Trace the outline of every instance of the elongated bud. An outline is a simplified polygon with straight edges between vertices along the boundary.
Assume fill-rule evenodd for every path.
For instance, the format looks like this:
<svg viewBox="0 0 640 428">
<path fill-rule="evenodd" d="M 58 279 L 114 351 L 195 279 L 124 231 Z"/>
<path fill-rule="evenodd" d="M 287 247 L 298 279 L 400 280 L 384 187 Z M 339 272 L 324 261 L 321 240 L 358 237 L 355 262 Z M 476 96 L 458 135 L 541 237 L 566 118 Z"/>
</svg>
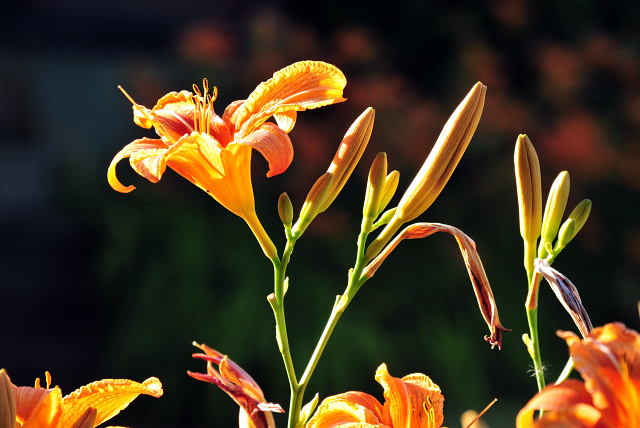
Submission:
<svg viewBox="0 0 640 428">
<path fill-rule="evenodd" d="M 278 213 L 281 221 L 286 228 L 290 228 L 292 223 L 293 217 L 293 207 L 291 201 L 286 192 L 280 195 L 278 202 Z"/>
<path fill-rule="evenodd" d="M 0 428 L 14 428 L 16 425 L 16 406 L 15 399 L 9 377 L 4 369 L 0 369 Z"/>
<path fill-rule="evenodd" d="M 375 257 L 403 224 L 414 219 L 424 212 L 433 202 L 445 186 L 465 151 L 478 125 L 483 109 L 486 91 L 486 87 L 479 81 L 471 90 L 446 123 L 439 137 L 425 162 L 400 201 L 395 216 L 387 225 L 380 235 L 367 249 L 366 257 L 370 259 Z"/>
<path fill-rule="evenodd" d="M 385 153 L 378 153 L 370 169 L 363 212 L 364 221 L 366 221 L 370 226 L 378 215 L 380 203 L 384 193 L 387 173 L 387 161 Z"/>
<path fill-rule="evenodd" d="M 338 150 L 335 155 L 331 164 L 327 171 L 333 174 L 333 183 L 330 192 L 316 213 L 322 213 L 328 208 L 338 195 L 344 186 L 361 157 L 369 141 L 373 127 L 375 116 L 375 112 L 373 108 L 369 107 L 355 120 L 345 135 Z"/>
<path fill-rule="evenodd" d="M 548 253 L 545 247 L 545 243 L 552 243 L 557 235 L 561 220 L 565 210 L 569 192 L 570 184 L 569 175 L 567 171 L 563 171 L 557 177 L 552 186 L 548 197 L 543 219 L 541 235 L 542 237 L 538 251 L 539 258 L 545 258 Z"/>
<path fill-rule="evenodd" d="M 332 173 L 326 172 L 318 179 L 309 192 L 304 203 L 298 220 L 293 228 L 292 233 L 297 236 L 301 235 L 306 229 L 310 223 L 320 211 L 318 211 L 330 193 L 334 179 Z"/>
<path fill-rule="evenodd" d="M 558 239 L 555 250 L 561 250 L 574 238 L 585 223 L 590 213 L 592 204 L 590 200 L 586 199 L 579 203 L 569 215 L 568 219 L 562 225 L 558 234 Z"/>
<path fill-rule="evenodd" d="M 515 170 L 518 199 L 520 227 L 520 232 L 523 239 L 529 243 L 533 242 L 534 246 L 541 232 L 542 216 L 542 198 L 540 165 L 536 152 L 529 138 L 522 133 L 517 139 L 514 157 Z"/>
<path fill-rule="evenodd" d="M 383 194 L 379 205 L 378 212 L 378 216 L 385 209 L 388 204 L 395 194 L 398 186 L 399 180 L 399 175 L 400 175 L 398 171 L 393 171 L 386 177 Z"/>
</svg>

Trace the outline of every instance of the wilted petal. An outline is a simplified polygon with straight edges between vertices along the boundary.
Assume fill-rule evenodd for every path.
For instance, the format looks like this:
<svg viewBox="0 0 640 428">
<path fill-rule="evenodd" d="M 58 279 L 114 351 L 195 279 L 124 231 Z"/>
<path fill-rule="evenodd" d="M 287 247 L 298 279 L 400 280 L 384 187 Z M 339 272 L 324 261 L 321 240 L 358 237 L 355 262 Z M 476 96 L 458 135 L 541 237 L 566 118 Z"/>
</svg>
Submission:
<svg viewBox="0 0 640 428">
<path fill-rule="evenodd" d="M 233 113 L 228 119 L 234 125 L 237 136 L 241 138 L 251 133 L 272 115 L 293 110 L 299 111 L 315 108 L 346 100 L 342 97 L 343 88 L 346 84 L 346 79 L 342 73 L 337 67 L 323 62 L 313 61 L 301 61 L 293 64 L 275 73 L 271 79 L 260 84 L 250 95 Z M 293 127 L 292 123 L 288 126 Z"/>
<path fill-rule="evenodd" d="M 540 273 L 546 279 L 560 302 L 565 308 L 584 337 L 585 337 L 594 329 L 586 311 L 582 304 L 579 294 L 576 288 L 569 279 L 558 271 L 552 268 L 546 260 L 537 258 L 534 262 L 536 271 Z"/>
<path fill-rule="evenodd" d="M 443 424 L 443 405 L 444 399 L 439 388 L 428 376 L 421 374 L 411 374 L 400 379 L 392 376 L 388 373 L 386 365 L 382 364 L 376 372 L 376 380 L 383 386 L 385 399 L 384 410 L 384 422 L 388 425 L 395 427 L 438 428 Z"/>
<path fill-rule="evenodd" d="M 136 140 L 124 147 L 121 151 L 116 154 L 111 163 L 108 170 L 108 182 L 114 190 L 124 193 L 128 193 L 136 188 L 132 185 L 124 187 L 116 177 L 116 166 L 119 161 L 127 157 L 135 156 L 139 153 L 150 153 L 154 151 L 161 151 L 169 148 L 169 146 L 161 140 L 145 138 Z"/>
<path fill-rule="evenodd" d="M 97 381 L 82 387 L 62 399 L 62 416 L 60 422 L 62 427 L 69 426 L 81 417 L 86 410 L 90 407 L 97 409 L 96 426 L 116 415 L 140 394 L 149 395 L 157 398 L 163 395 L 162 383 L 156 378 L 150 378 L 141 383 L 123 379 L 108 379 Z"/>
<path fill-rule="evenodd" d="M 233 144 L 240 144 L 249 146 L 259 151 L 269 163 L 269 170 L 266 177 L 271 177 L 279 174 L 285 171 L 291 163 L 293 156 L 293 147 L 290 139 L 287 133 L 272 123 L 264 123 L 259 129 L 238 141 Z"/>
<path fill-rule="evenodd" d="M 473 240 L 457 228 L 439 223 L 416 223 L 405 228 L 364 270 L 362 274 L 369 277 L 373 276 L 382 263 L 401 241 L 405 239 L 414 239 L 427 237 L 437 232 L 446 232 L 453 235 L 457 240 L 475 292 L 481 312 L 491 332 L 490 336 L 485 338 L 491 345 L 501 347 L 501 331 L 510 331 L 501 325 L 494 297 L 482 263 Z"/>
</svg>

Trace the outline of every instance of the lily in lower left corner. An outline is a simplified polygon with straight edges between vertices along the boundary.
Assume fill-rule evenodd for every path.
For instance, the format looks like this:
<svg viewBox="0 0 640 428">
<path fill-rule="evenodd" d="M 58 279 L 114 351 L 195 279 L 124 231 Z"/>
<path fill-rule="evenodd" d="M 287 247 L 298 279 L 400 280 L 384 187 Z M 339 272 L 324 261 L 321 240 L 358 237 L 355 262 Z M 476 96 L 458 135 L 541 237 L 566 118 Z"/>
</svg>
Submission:
<svg viewBox="0 0 640 428">
<path fill-rule="evenodd" d="M 160 397 L 163 393 L 161 382 L 156 378 L 150 378 L 141 383 L 125 379 L 107 379 L 91 383 L 62 398 L 60 387 L 51 387 L 51 375 L 46 371 L 46 388 L 40 387 L 40 379 L 36 379 L 34 387 L 18 387 L 12 384 L 6 372 L 3 368 L 0 372 L 0 428 L 92 428 L 114 417 L 140 394 Z"/>
</svg>

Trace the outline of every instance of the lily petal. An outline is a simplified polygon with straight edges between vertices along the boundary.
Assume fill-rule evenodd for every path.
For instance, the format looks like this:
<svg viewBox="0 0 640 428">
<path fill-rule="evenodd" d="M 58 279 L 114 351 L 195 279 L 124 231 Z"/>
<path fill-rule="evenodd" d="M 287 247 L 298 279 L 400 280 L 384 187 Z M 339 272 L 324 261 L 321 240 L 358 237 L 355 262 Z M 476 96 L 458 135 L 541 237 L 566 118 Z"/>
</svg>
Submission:
<svg viewBox="0 0 640 428">
<path fill-rule="evenodd" d="M 148 153 L 150 151 L 167 149 L 169 146 L 161 140 L 155 139 L 150 139 L 145 137 L 134 141 L 123 148 L 113 159 L 108 169 L 107 179 L 113 189 L 122 193 L 128 193 L 136 188 L 132 185 L 124 187 L 116 177 L 116 165 L 121 160 L 135 155 L 139 153 Z"/>
<path fill-rule="evenodd" d="M 346 80 L 342 72 L 336 67 L 327 63 L 315 61 L 302 61 L 290 65 L 275 73 L 272 78 L 265 82 L 261 83 L 237 109 L 229 119 L 234 126 L 237 137 L 242 138 L 255 130 L 271 116 L 291 110 L 302 111 L 344 101 L 342 95 Z M 289 128 L 294 127 L 291 123 Z"/>
<path fill-rule="evenodd" d="M 495 300 L 481 260 L 472 239 L 458 229 L 448 225 L 436 223 L 415 223 L 404 229 L 363 271 L 363 275 L 370 277 L 374 274 L 386 258 L 403 239 L 414 239 L 427 237 L 437 232 L 446 232 L 452 234 L 457 240 L 465 262 L 482 315 L 489 328 L 491 333 L 489 337 L 485 337 L 492 347 L 496 345 L 501 349 L 501 337 L 502 331 L 510 331 L 501 325 Z"/>
<path fill-rule="evenodd" d="M 329 428 L 338 426 L 343 427 L 353 426 L 354 427 L 388 427 L 382 423 L 383 411 L 383 407 L 375 398 L 368 394 L 360 392 L 348 392 L 325 398 L 317 410 L 314 417 L 310 419 L 306 426 L 308 428 Z"/>
<path fill-rule="evenodd" d="M 586 339 L 581 341 L 578 336 L 570 332 L 559 333 L 567 342 L 572 357 L 576 368 L 581 374 L 585 382 L 585 388 L 592 395 L 594 406 L 603 413 L 603 419 L 610 421 L 611 426 L 640 427 L 640 369 L 640 336 L 637 332 L 626 328 L 622 323 L 611 323 L 593 330 Z"/>
<path fill-rule="evenodd" d="M 278 125 L 284 132 L 289 133 L 293 128 L 295 124 L 297 117 L 297 113 L 294 109 L 289 111 L 285 111 L 281 113 L 277 113 L 273 116 L 276 121 Z"/>
<path fill-rule="evenodd" d="M 62 409 L 61 405 L 62 401 L 62 394 L 59 388 L 48 389 L 27 387 L 14 387 L 14 393 L 16 404 L 16 421 L 21 424 L 25 428 L 44 428 L 57 426 L 59 420 L 61 416 Z"/>
<path fill-rule="evenodd" d="M 140 394 L 150 395 L 157 398 L 163 395 L 162 384 L 158 379 L 152 377 L 140 383 L 124 379 L 117 380 L 109 379 L 98 381 L 82 387 L 62 399 L 62 417 L 60 421 L 60 427 L 70 426 L 76 421 L 91 407 L 97 409 L 96 426 L 116 415 Z"/>
<path fill-rule="evenodd" d="M 441 426 L 444 420 L 443 411 L 443 405 L 444 399 L 439 388 L 428 376 L 421 374 L 408 375 L 400 379 L 390 375 L 384 362 L 376 371 L 376 379 L 385 389 L 384 420 L 386 424 L 394 427 L 437 428 Z"/>
<path fill-rule="evenodd" d="M 600 412 L 593 407 L 592 400 L 583 383 L 574 379 L 568 379 L 559 384 L 547 387 L 533 398 L 519 413 L 516 420 L 516 428 L 527 428 L 548 426 L 561 421 L 566 424 L 559 424 L 554 426 L 581 427 L 595 427 L 600 417 Z M 536 424 L 533 419 L 535 413 L 541 409 L 547 412 Z"/>
<path fill-rule="evenodd" d="M 270 123 L 264 123 L 260 128 L 249 135 L 234 143 L 235 144 L 240 144 L 249 146 L 259 151 L 269 163 L 269 170 L 266 177 L 271 177 L 279 174 L 285 171 L 291 163 L 293 158 L 293 147 L 290 139 L 286 132 L 274 124 Z"/>
</svg>

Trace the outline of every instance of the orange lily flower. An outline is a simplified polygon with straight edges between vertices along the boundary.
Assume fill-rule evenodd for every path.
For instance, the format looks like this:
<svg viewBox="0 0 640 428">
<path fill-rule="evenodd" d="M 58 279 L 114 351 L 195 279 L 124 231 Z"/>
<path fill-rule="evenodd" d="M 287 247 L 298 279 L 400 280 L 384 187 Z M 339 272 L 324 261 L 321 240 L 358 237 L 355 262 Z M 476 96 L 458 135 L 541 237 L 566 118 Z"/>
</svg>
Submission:
<svg viewBox="0 0 640 428">
<path fill-rule="evenodd" d="M 271 79 L 262 83 L 244 100 L 235 101 L 228 106 L 221 117 L 214 112 L 213 104 L 217 96 L 217 89 L 208 95 L 208 82 L 204 81 L 204 94 L 194 85 L 195 95 L 188 91 L 172 92 L 161 98 L 152 110 L 136 104 L 132 99 L 135 123 L 144 128 L 154 127 L 161 139 L 144 138 L 136 140 L 126 146 L 114 157 L 108 170 L 108 182 L 118 192 L 129 193 L 135 186 L 123 186 L 116 177 L 115 167 L 120 160 L 129 157 L 132 168 L 139 174 L 154 183 L 159 181 L 168 166 L 208 193 L 226 208 L 244 219 L 251 228 L 269 258 L 277 257 L 276 249 L 261 225 L 256 214 L 250 172 L 251 149 L 257 149 L 269 162 L 268 178 L 281 173 L 287 169 L 293 159 L 293 147 L 287 134 L 295 124 L 297 112 L 343 101 L 342 93 L 347 80 L 338 68 L 324 62 L 304 61 L 295 63 L 275 73 Z M 266 122 L 272 115 L 277 123 Z"/>
<path fill-rule="evenodd" d="M 242 428 L 276 428 L 272 412 L 285 413 L 280 405 L 266 402 L 264 395 L 256 381 L 245 371 L 241 367 L 226 356 L 204 344 L 200 345 L 194 342 L 195 346 L 201 349 L 205 354 L 197 353 L 192 356 L 207 361 L 207 374 L 187 372 L 193 378 L 214 384 L 224 391 L 240 406 L 239 425 Z M 219 366 L 219 371 L 213 368 L 213 362 Z"/>
<path fill-rule="evenodd" d="M 376 380 L 384 387 L 385 405 L 380 404 L 377 399 L 366 393 L 354 391 L 340 394 L 326 398 L 321 404 L 307 424 L 306 428 L 329 428 L 339 426 L 343 426 L 366 428 L 380 427 L 397 428 L 403 427 L 422 428 L 440 428 L 443 422 L 443 405 L 444 399 L 438 386 L 427 376 L 419 373 L 407 375 L 400 379 L 391 376 L 388 372 L 384 363 L 377 369 Z"/>
<path fill-rule="evenodd" d="M 640 428 L 640 335 L 636 331 L 626 328 L 622 323 L 611 323 L 601 327 L 595 328 L 583 341 L 573 332 L 558 332 L 559 336 L 566 340 L 576 368 L 581 374 L 584 382 L 571 379 L 546 388 L 535 396 L 517 415 L 517 428 L 567 427 L 628 428 Z M 544 410 L 543 416 L 534 422 L 533 415 L 539 409 Z"/>
<path fill-rule="evenodd" d="M 30 428 L 92 428 L 110 419 L 116 415 L 140 394 L 144 394 L 159 398 L 163 393 L 162 386 L 158 378 L 150 378 L 141 383 L 123 379 L 108 379 L 94 382 L 80 388 L 67 396 L 63 397 L 59 387 L 50 388 L 51 376 L 46 372 L 47 389 L 41 388 L 39 378 L 35 383 L 35 387 L 17 387 L 11 383 L 11 390 L 13 394 L 13 413 L 15 427 Z M 10 383 L 4 369 L 0 373 L 3 379 L 2 383 Z M 6 390 L 1 390 L 0 395 L 6 395 Z"/>
</svg>

